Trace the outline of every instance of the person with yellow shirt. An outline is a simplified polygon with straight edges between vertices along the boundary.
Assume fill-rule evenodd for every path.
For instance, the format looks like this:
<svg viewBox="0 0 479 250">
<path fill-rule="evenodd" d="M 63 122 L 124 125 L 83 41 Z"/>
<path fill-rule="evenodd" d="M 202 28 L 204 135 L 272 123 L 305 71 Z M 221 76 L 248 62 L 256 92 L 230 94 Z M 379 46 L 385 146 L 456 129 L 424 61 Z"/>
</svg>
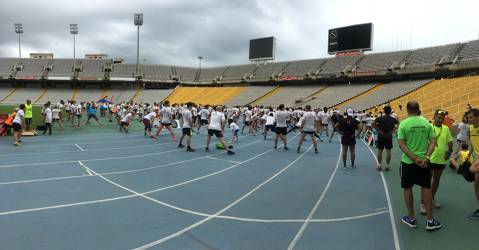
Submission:
<svg viewBox="0 0 479 250">
<path fill-rule="evenodd" d="M 460 174 L 460 166 L 467 161 L 471 162 L 475 161 L 474 160 L 471 154 L 470 156 L 469 145 L 466 143 L 461 143 L 460 146 L 461 150 L 456 154 L 452 157 L 450 159 L 451 164 L 450 165 L 451 168 L 457 170 L 458 174 Z"/>
<path fill-rule="evenodd" d="M 475 108 L 468 111 L 469 131 L 470 150 L 468 158 L 474 154 L 474 158 L 475 160 L 472 164 L 470 168 L 469 168 L 471 173 L 475 174 L 474 185 L 475 191 L 475 195 L 479 204 L 479 144 L 479 109 Z M 467 217 L 474 220 L 479 220 L 479 209 L 477 209 Z"/>
<path fill-rule="evenodd" d="M 33 111 L 32 107 L 31 100 L 26 100 L 25 109 L 25 130 L 28 131 L 30 130 L 30 127 L 32 123 Z"/>
<path fill-rule="evenodd" d="M 435 196 L 437 192 L 439 187 L 440 179 L 445 168 L 446 162 L 450 157 L 453 149 L 453 139 L 452 135 L 448 126 L 443 124 L 444 119 L 448 113 L 441 110 L 437 110 L 434 114 L 433 130 L 434 136 L 436 139 L 436 145 L 432 154 L 428 159 L 432 174 L 431 177 L 432 200 L 432 204 L 437 208 L 441 208 L 441 205 L 436 201 Z M 420 208 L 422 214 L 426 214 L 426 209 L 421 201 Z"/>
</svg>

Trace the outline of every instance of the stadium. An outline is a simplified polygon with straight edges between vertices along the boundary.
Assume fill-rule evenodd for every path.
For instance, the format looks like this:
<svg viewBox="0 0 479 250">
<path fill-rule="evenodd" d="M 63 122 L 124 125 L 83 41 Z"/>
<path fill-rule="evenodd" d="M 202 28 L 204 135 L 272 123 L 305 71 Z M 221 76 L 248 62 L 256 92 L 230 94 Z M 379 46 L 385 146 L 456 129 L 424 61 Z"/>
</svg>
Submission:
<svg viewBox="0 0 479 250">
<path fill-rule="evenodd" d="M 200 66 L 140 63 L 140 41 L 136 41 L 136 63 L 99 53 L 76 57 L 57 58 L 53 53 L 30 53 L 28 58 L 21 57 L 20 38 L 24 30 L 20 23 L 15 23 L 15 31 L 18 35 L 19 57 L 0 55 L 0 193 L 3 199 L 0 205 L 0 249 L 408 249 L 477 249 L 479 244 L 475 237 L 479 221 L 479 172 L 477 128 L 479 100 L 479 40 L 468 40 L 429 46 L 376 52 L 372 48 L 375 34 L 372 22 L 327 29 L 329 56 L 295 60 L 276 60 L 281 40 L 274 37 L 250 38 L 249 43 L 249 63 L 237 64 L 225 63 L 210 67 Z M 432 129 L 423 153 L 409 143 L 422 135 L 405 136 L 411 117 L 419 117 Z M 414 177 L 414 188 L 405 187 L 405 157 L 428 173 L 427 185 L 418 180 L 419 169 Z M 387 162 L 380 145 L 385 136 L 379 121 L 385 116 L 394 118 L 398 123 L 390 128 L 392 142 Z M 144 14 L 134 14 L 134 21 L 139 39 Z M 282 111 L 288 116 L 284 135 L 280 132 Z M 349 139 L 345 123 L 357 122 Z M 463 145 L 470 153 L 458 167 Z M 450 135 L 447 142 L 440 139 L 444 128 Z M 315 128 L 308 131 L 306 119 L 312 119 Z M 408 197 L 414 195 L 412 211 L 408 210 Z M 71 25 L 71 35 L 78 35 L 77 25 Z M 430 162 L 438 154 L 442 155 L 441 163 Z M 428 159 L 424 167 L 418 163 L 423 157 Z M 425 195 L 432 190 L 432 198 Z M 268 135 L 268 125 L 273 126 Z"/>
</svg>

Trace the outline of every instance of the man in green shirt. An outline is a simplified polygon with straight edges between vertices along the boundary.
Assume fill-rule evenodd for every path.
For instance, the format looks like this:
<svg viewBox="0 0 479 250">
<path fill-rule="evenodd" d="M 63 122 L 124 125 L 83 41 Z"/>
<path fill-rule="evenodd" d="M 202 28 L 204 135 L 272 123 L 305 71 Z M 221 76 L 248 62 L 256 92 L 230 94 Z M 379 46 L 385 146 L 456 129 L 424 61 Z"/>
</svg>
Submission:
<svg viewBox="0 0 479 250">
<path fill-rule="evenodd" d="M 32 123 L 32 118 L 33 114 L 31 100 L 27 100 L 25 106 L 25 121 L 26 131 L 29 131 Z"/>
<path fill-rule="evenodd" d="M 421 186 L 422 199 L 425 206 L 427 215 L 426 230 L 431 231 L 439 229 L 443 226 L 438 221 L 434 219 L 432 213 L 431 169 L 428 165 L 428 158 L 431 156 L 436 145 L 436 141 L 433 129 L 430 123 L 424 117 L 420 116 L 420 111 L 419 104 L 415 101 L 411 101 L 407 103 L 408 117 L 400 123 L 398 131 L 398 142 L 399 146 L 404 153 L 402 156 L 400 171 L 401 177 L 401 186 L 404 190 L 404 197 L 408 215 L 402 217 L 402 222 L 413 228 L 417 228 L 417 221 L 414 214 L 413 203 L 413 193 L 412 188 L 415 184 Z"/>
<path fill-rule="evenodd" d="M 432 178 L 431 182 L 432 190 L 432 203 L 436 208 L 440 208 L 441 206 L 435 199 L 436 194 L 439 186 L 440 180 L 442 173 L 445 168 L 446 163 L 452 153 L 453 141 L 451 133 L 449 127 L 443 124 L 444 117 L 446 116 L 446 112 L 441 110 L 437 110 L 434 115 L 434 122 L 433 129 L 434 135 L 436 139 L 436 146 L 429 160 L 429 165 L 432 171 Z M 421 213 L 425 214 L 426 212 L 422 202 L 420 207 Z"/>
</svg>

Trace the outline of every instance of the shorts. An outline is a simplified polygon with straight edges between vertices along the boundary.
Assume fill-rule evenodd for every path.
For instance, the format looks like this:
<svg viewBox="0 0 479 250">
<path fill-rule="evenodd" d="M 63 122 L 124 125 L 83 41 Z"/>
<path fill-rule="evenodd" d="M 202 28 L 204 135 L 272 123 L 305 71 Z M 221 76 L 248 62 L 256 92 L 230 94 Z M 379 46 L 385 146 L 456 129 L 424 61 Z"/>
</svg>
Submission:
<svg viewBox="0 0 479 250">
<path fill-rule="evenodd" d="M 208 129 L 208 135 L 211 136 L 215 135 L 218 138 L 220 138 L 224 137 L 220 130 Z"/>
<path fill-rule="evenodd" d="M 391 150 L 393 147 L 393 141 L 392 137 L 388 137 L 378 136 L 378 139 L 376 143 L 377 148 L 381 150 L 385 149 L 387 150 Z"/>
<path fill-rule="evenodd" d="M 233 132 L 233 136 L 237 137 L 239 132 L 239 129 L 235 129 Z"/>
<path fill-rule="evenodd" d="M 167 127 L 172 126 L 172 123 L 162 123 L 160 124 Z"/>
<path fill-rule="evenodd" d="M 15 123 L 13 123 L 13 128 L 15 132 L 17 132 L 22 130 L 22 128 L 21 124 Z"/>
<path fill-rule="evenodd" d="M 251 125 L 251 121 L 245 121 L 244 124 L 246 126 L 250 126 Z"/>
<path fill-rule="evenodd" d="M 145 130 L 149 131 L 150 133 L 151 131 L 151 127 L 152 129 L 151 122 L 149 119 L 145 118 L 143 118 L 143 121 Z"/>
<path fill-rule="evenodd" d="M 53 118 L 53 120 L 52 118 L 53 122 L 61 120 L 58 118 Z"/>
<path fill-rule="evenodd" d="M 315 133 L 314 131 L 303 131 L 304 134 L 311 135 Z"/>
<path fill-rule="evenodd" d="M 80 114 L 76 114 L 77 118 L 81 118 L 83 116 Z"/>
<path fill-rule="evenodd" d="M 230 125 L 233 121 L 233 119 L 232 118 L 228 118 L 228 122 Z"/>
<path fill-rule="evenodd" d="M 27 125 L 31 125 L 32 123 L 32 118 L 25 118 L 25 124 Z"/>
<path fill-rule="evenodd" d="M 71 111 L 69 110 L 65 110 L 66 113 L 71 113 Z"/>
<path fill-rule="evenodd" d="M 287 134 L 287 127 L 276 127 L 274 130 L 276 134 L 280 134 L 285 135 Z"/>
<path fill-rule="evenodd" d="M 433 170 L 441 170 L 445 169 L 445 164 L 438 164 L 429 162 L 429 164 L 428 164 L 432 171 Z"/>
<path fill-rule="evenodd" d="M 125 122 L 121 122 L 121 124 L 120 122 L 121 126 L 129 126 L 129 123 Z"/>
<path fill-rule="evenodd" d="M 96 115 L 88 115 L 88 118 L 91 119 L 92 118 L 97 119 Z M 81 114 L 80 117 L 78 118 L 81 118 Z"/>
<path fill-rule="evenodd" d="M 409 164 L 402 162 L 401 163 L 400 169 L 401 187 L 405 189 L 413 187 L 414 185 L 418 185 L 424 188 L 431 188 L 431 168 L 427 167 L 426 168 L 422 168 L 415 164 L 416 163 Z"/>
<path fill-rule="evenodd" d="M 352 146 L 356 145 L 356 139 L 353 135 L 353 137 L 349 136 L 342 136 L 341 139 L 341 144 L 344 145 L 348 146 Z"/>
<path fill-rule="evenodd" d="M 208 124 L 208 120 L 204 119 L 201 119 L 200 122 L 201 125 L 207 125 Z"/>
<path fill-rule="evenodd" d="M 191 136 L 192 135 L 191 130 L 191 128 L 182 128 L 182 131 L 183 135 L 187 135 Z"/>
<path fill-rule="evenodd" d="M 274 131 L 275 127 L 274 125 L 266 125 L 265 128 L 266 130 L 270 129 L 268 130 Z"/>
</svg>

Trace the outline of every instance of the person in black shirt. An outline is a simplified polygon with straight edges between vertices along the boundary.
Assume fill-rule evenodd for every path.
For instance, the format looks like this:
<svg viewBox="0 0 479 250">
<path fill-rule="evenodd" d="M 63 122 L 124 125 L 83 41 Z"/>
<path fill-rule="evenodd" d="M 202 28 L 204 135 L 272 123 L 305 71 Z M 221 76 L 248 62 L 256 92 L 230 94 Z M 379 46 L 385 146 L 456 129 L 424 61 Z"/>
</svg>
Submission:
<svg viewBox="0 0 479 250">
<path fill-rule="evenodd" d="M 351 168 L 355 168 L 354 162 L 355 160 L 355 155 L 356 135 L 360 132 L 361 126 L 360 122 L 354 118 L 354 111 L 350 108 L 348 108 L 346 113 L 347 117 L 341 120 L 336 124 L 336 128 L 338 129 L 342 136 L 341 140 L 342 148 L 343 168 L 346 169 L 347 153 L 348 148 L 349 148 L 351 160 Z"/>
<path fill-rule="evenodd" d="M 386 165 L 385 169 L 387 172 L 390 168 L 391 156 L 391 150 L 393 147 L 393 132 L 397 127 L 398 121 L 390 115 L 392 111 L 390 106 L 385 106 L 384 108 L 385 116 L 378 117 L 375 121 L 374 126 L 378 132 L 378 139 L 376 145 L 378 150 L 377 153 L 378 163 L 377 170 L 380 171 L 382 170 L 382 160 L 383 150 L 386 149 Z"/>
</svg>

